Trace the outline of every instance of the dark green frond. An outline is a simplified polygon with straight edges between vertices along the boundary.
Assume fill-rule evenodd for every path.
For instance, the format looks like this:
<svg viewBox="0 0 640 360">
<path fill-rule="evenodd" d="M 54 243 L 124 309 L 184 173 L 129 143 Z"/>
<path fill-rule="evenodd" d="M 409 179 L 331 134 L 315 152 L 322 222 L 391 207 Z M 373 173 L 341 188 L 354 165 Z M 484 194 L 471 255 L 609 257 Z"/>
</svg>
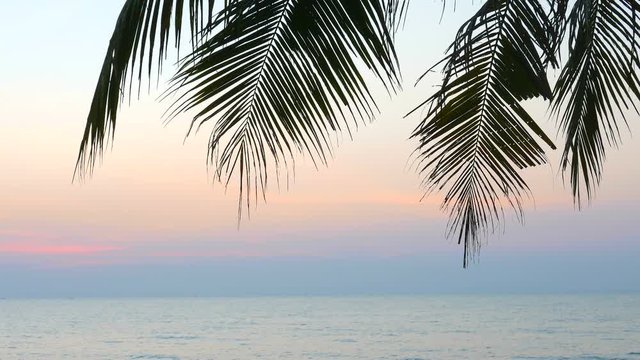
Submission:
<svg viewBox="0 0 640 360">
<path fill-rule="evenodd" d="M 213 128 L 210 140 L 209 156 L 219 179 L 227 184 L 234 175 L 240 179 L 240 202 L 249 205 L 250 196 L 264 192 L 268 184 L 268 175 L 271 170 L 288 169 L 296 154 L 305 153 L 316 163 L 325 163 L 332 149 L 331 135 L 337 131 L 349 131 L 363 119 L 371 119 L 377 110 L 362 72 L 362 63 L 392 89 L 398 82 L 396 57 L 387 26 L 388 13 L 379 0 L 239 0 L 228 6 L 213 22 L 210 29 L 219 29 L 183 62 L 173 82 L 172 92 L 178 93 L 178 99 L 169 111 L 170 117 L 191 110 L 197 111 L 191 126 L 197 128 L 211 121 Z"/>
<path fill-rule="evenodd" d="M 519 217 L 522 213 L 522 197 L 530 191 L 517 170 L 544 163 L 546 158 L 539 140 L 554 148 L 551 141 L 520 104 L 522 100 L 538 97 L 549 99 L 552 94 L 545 73 L 545 65 L 554 58 L 557 32 L 547 30 L 555 28 L 548 13 L 559 9 L 551 9 L 542 1 L 518 0 L 488 0 L 472 18 L 463 24 L 449 50 L 449 55 L 445 58 L 444 79 L 442 88 L 420 106 L 427 106 L 426 116 L 412 135 L 420 141 L 417 151 L 420 172 L 424 175 L 424 182 L 427 192 L 440 191 L 446 193 L 442 207 L 451 215 L 447 231 L 464 244 L 464 267 L 479 250 L 481 234 L 494 230 L 503 218 L 505 206 L 512 207 Z"/>
<path fill-rule="evenodd" d="M 620 125 L 626 122 L 625 111 L 630 108 L 636 109 L 634 103 L 640 96 L 640 80 L 638 76 L 638 51 L 640 44 L 640 3 L 636 0 L 577 0 L 569 17 L 569 57 L 554 90 L 555 97 L 553 107 L 554 112 L 558 114 L 561 128 L 566 138 L 562 159 L 562 169 L 569 173 L 570 181 L 576 203 L 580 207 L 585 192 L 589 200 L 602 177 L 602 169 L 607 146 L 618 146 L 620 139 Z"/>
<path fill-rule="evenodd" d="M 76 175 L 81 177 L 86 173 L 91 173 L 96 160 L 100 157 L 107 142 L 111 140 L 115 130 L 118 108 L 125 96 L 127 87 L 131 90 L 131 82 L 135 76 L 140 83 L 144 75 L 150 78 L 155 62 L 159 72 L 165 58 L 171 35 L 175 40 L 175 47 L 179 46 L 182 32 L 184 11 L 188 11 L 192 41 L 197 44 L 201 36 L 202 29 L 208 25 L 213 9 L 213 0 L 178 0 L 127 0 L 117 20 L 100 73 L 88 116 L 76 166 Z M 133 74 L 137 68 L 137 74 Z"/>
</svg>

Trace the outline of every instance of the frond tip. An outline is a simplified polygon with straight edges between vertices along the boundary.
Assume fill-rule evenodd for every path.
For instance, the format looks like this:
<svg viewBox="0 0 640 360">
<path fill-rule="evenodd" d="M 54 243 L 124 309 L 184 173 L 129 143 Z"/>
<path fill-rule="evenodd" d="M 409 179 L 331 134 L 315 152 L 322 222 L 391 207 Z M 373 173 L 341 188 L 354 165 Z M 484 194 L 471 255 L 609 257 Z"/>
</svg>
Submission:
<svg viewBox="0 0 640 360">
<path fill-rule="evenodd" d="M 191 41 L 195 45 L 200 41 L 203 28 L 208 25 L 208 18 L 213 10 L 213 0 L 190 0 L 187 5 L 184 0 L 126 0 L 118 18 L 103 63 L 93 97 L 80 146 L 74 178 L 82 178 L 87 174 L 91 174 L 97 160 L 102 156 L 105 146 L 113 139 L 119 107 L 126 95 L 128 89 L 131 96 L 132 81 L 134 77 L 139 81 L 138 95 L 143 75 L 150 78 L 155 64 L 160 72 L 172 35 L 175 39 L 174 47 L 179 48 L 183 29 L 183 12 L 187 10 L 190 18 Z"/>
</svg>

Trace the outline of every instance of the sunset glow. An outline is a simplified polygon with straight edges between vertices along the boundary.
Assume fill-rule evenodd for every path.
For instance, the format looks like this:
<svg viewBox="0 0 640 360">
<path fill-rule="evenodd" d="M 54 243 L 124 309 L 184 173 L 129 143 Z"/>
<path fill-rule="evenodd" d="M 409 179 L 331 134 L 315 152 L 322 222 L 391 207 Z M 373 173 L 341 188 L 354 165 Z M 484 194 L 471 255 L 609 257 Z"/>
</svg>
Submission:
<svg viewBox="0 0 640 360">
<path fill-rule="evenodd" d="M 112 252 L 121 250 L 124 248 L 111 246 L 97 246 L 75 245 L 52 245 L 26 244 L 22 242 L 21 243 L 11 244 L 0 244 L 0 253 L 27 255 L 84 255 L 108 252 Z"/>
<path fill-rule="evenodd" d="M 381 113 L 372 124 L 360 126 L 351 139 L 347 134 L 338 134 L 331 140 L 339 143 L 326 168 L 300 156 L 296 160 L 295 173 L 281 176 L 280 188 L 274 180 L 266 194 L 266 203 L 259 197 L 238 225 L 237 183 L 226 188 L 213 180 L 205 165 L 209 125 L 185 140 L 190 115 L 180 116 L 165 126 L 162 121 L 167 104 L 156 101 L 172 69 L 140 99 L 123 104 L 113 145 L 90 179 L 72 182 L 78 146 L 101 61 L 120 7 L 120 2 L 69 2 L 64 14 L 42 1 L 37 9 L 27 2 L 12 2 L 15 13 L 32 13 L 31 25 L 48 29 L 45 34 L 10 17 L 2 26 L 6 34 L 23 28 L 20 39 L 9 38 L 2 49 L 12 56 L 0 56 L 2 140 L 0 144 L 0 256 L 10 256 L 12 262 L 28 261 L 45 255 L 99 258 L 101 262 L 127 262 L 175 257 L 212 257 L 335 256 L 427 254 L 462 251 L 453 240 L 446 238 L 447 214 L 439 208 L 444 195 L 436 192 L 425 197 L 412 155 L 417 143 L 409 137 L 420 116 L 403 116 L 437 85 L 437 76 L 414 87 L 409 79 L 403 91 L 392 97 L 380 89 L 375 89 Z M 520 226 L 510 211 L 505 212 L 504 229 L 489 237 L 487 251 L 511 252 L 540 251 L 581 246 L 601 249 L 640 236 L 637 226 L 624 220 L 640 212 L 640 189 L 634 185 L 640 173 L 635 157 L 640 151 L 640 142 L 627 136 L 623 148 L 608 154 L 604 180 L 591 208 L 577 213 L 558 169 L 559 152 L 549 152 L 550 165 L 524 171 L 533 196 L 525 205 L 525 227 Z M 454 32 L 457 25 L 474 11 L 475 6 L 461 6 L 442 21 L 439 3 L 417 4 L 417 14 L 428 15 L 428 20 L 407 21 L 407 28 L 397 35 L 404 78 L 415 79 L 431 64 L 440 58 L 449 40 L 440 34 Z M 556 131 L 543 102 L 527 104 L 553 139 Z M 19 57 L 26 43 L 42 43 L 49 62 L 43 70 L 40 57 Z M 595 235 L 615 226 L 621 236 L 598 242 Z M 434 23 L 436 31 L 419 31 L 427 23 Z M 624 209 L 622 219 L 610 213 L 613 208 Z M 63 20 L 75 13 L 80 24 Z"/>
</svg>

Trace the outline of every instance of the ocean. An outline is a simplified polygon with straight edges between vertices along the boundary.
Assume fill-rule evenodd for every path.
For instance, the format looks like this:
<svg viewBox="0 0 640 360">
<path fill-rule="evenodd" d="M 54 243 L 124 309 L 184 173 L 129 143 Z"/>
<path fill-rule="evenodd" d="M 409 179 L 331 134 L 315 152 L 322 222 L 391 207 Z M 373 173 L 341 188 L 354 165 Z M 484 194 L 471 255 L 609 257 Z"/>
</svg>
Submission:
<svg viewBox="0 0 640 360">
<path fill-rule="evenodd" d="M 640 295 L 500 295 L 484 296 L 470 295 L 444 296 L 194 298 L 0 300 L 0 360 L 59 359 L 124 359 L 128 360 L 273 359 L 380 359 L 409 360 L 446 359 L 608 360 L 619 359 L 640 360 Z"/>
</svg>

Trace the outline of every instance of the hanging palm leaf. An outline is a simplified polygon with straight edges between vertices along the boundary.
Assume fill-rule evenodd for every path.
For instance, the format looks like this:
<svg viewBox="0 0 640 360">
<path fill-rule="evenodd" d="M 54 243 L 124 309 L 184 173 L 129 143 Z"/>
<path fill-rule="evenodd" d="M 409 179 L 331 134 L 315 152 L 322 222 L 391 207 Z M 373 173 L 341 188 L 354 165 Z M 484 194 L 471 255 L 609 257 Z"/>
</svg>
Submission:
<svg viewBox="0 0 640 360">
<path fill-rule="evenodd" d="M 540 96 L 548 100 L 552 94 L 545 73 L 546 62 L 556 63 L 555 57 L 560 27 L 549 14 L 561 11 L 555 2 L 550 9 L 537 1 L 519 0 L 488 0 L 472 18 L 463 24 L 449 50 L 449 54 L 444 60 L 444 82 L 439 90 L 420 106 L 428 106 L 426 116 L 412 135 L 419 140 L 419 169 L 424 175 L 424 183 L 428 191 L 443 191 L 445 195 L 442 207 L 450 213 L 449 234 L 455 234 L 459 242 L 464 244 L 464 267 L 479 249 L 481 236 L 488 231 L 493 231 L 504 216 L 504 205 L 511 206 L 519 217 L 522 213 L 522 197 L 530 191 L 517 170 L 545 163 L 544 149 L 538 143 L 536 137 L 554 149 L 553 144 L 522 106 L 519 101 Z"/>
<path fill-rule="evenodd" d="M 297 153 L 308 154 L 315 163 L 325 163 L 332 147 L 330 138 L 335 130 L 348 132 L 362 120 L 372 119 L 377 109 L 362 72 L 363 65 L 381 79 L 388 89 L 394 90 L 399 81 L 396 56 L 389 26 L 397 24 L 405 9 L 405 1 L 297 0 L 238 0 L 226 2 L 224 7 L 217 15 L 204 18 L 203 8 L 212 11 L 212 3 L 190 2 L 192 36 L 197 47 L 183 60 L 169 93 L 178 93 L 178 99 L 170 109 L 171 117 L 192 109 L 198 109 L 192 123 L 199 127 L 210 120 L 214 122 L 209 151 L 210 158 L 218 177 L 226 183 L 236 174 L 240 180 L 240 200 L 249 203 L 249 194 L 263 193 L 267 186 L 269 169 L 277 170 L 281 165 L 287 169 Z M 135 66 L 137 53 L 140 63 L 146 55 L 149 59 L 148 75 L 151 75 L 155 33 L 160 37 L 159 62 L 163 57 L 171 24 L 171 2 L 165 2 L 160 12 L 160 2 L 128 0 L 123 9 L 114 33 L 97 88 L 82 144 L 78 162 L 80 170 L 90 169 L 104 147 L 104 142 L 113 133 L 119 102 L 123 99 L 121 90 L 126 84 L 128 68 Z M 178 45 L 181 23 L 176 12 L 174 26 Z M 183 6 L 181 1 L 173 9 Z M 139 80 L 143 77 L 140 66 Z"/>
<path fill-rule="evenodd" d="M 210 121 L 214 123 L 209 145 L 209 156 L 219 178 L 227 184 L 234 175 L 240 176 L 240 201 L 249 206 L 249 194 L 264 193 L 268 184 L 268 169 L 288 168 L 296 153 L 305 153 L 316 163 L 325 163 L 332 147 L 331 134 L 336 131 L 350 131 L 361 119 L 372 119 L 376 111 L 376 105 L 360 70 L 359 61 L 392 87 L 398 82 L 395 54 L 386 24 L 386 12 L 377 1 L 322 0 L 239 0 L 226 7 L 211 25 L 211 29 L 221 28 L 184 61 L 174 81 L 172 90 L 181 94 L 169 113 L 173 116 L 197 108 L 193 123 L 197 128 Z"/>
<path fill-rule="evenodd" d="M 170 118 L 193 111 L 191 130 L 210 124 L 209 158 L 218 180 L 227 184 L 236 176 L 239 184 L 239 220 L 245 203 L 248 209 L 251 197 L 266 193 L 270 171 L 290 170 L 297 155 L 304 154 L 320 165 L 328 161 L 336 131 L 350 134 L 354 127 L 377 114 L 376 104 L 365 78 L 365 69 L 374 74 L 390 92 L 400 86 L 393 34 L 403 24 L 409 0 L 226 0 L 214 11 L 214 0 L 127 0 L 114 30 L 93 99 L 77 163 L 77 176 L 88 173 L 113 135 L 119 106 L 134 79 L 151 78 L 154 67 L 160 72 L 172 36 L 179 48 L 185 13 L 189 13 L 192 49 L 180 62 L 167 95 L 175 99 L 168 112 Z M 530 193 L 518 170 L 546 162 L 543 144 L 556 148 L 523 107 L 521 101 L 539 97 L 550 100 L 566 138 L 561 167 L 569 172 L 576 203 L 580 204 L 585 190 L 589 199 L 601 178 L 606 144 L 617 146 L 620 139 L 620 119 L 626 123 L 625 112 L 640 96 L 640 81 L 637 75 L 640 32 L 638 0 L 575 0 L 567 18 L 568 0 L 486 0 L 475 15 L 462 25 L 443 62 L 443 86 L 416 109 L 426 107 L 426 115 L 412 134 L 420 143 L 416 151 L 427 194 L 433 191 L 444 191 L 443 208 L 450 213 L 448 232 L 464 244 L 464 267 L 479 250 L 482 236 L 497 229 L 508 206 L 522 217 L 522 199 Z M 569 56 L 553 92 L 546 78 L 547 67 L 560 68 L 559 52 L 565 33 L 569 35 Z"/>
<path fill-rule="evenodd" d="M 569 16 L 569 56 L 555 87 L 553 109 L 559 116 L 560 127 L 566 138 L 561 164 L 562 169 L 569 172 L 570 182 L 576 202 L 580 207 L 585 192 L 589 200 L 602 177 L 602 169 L 606 151 L 606 145 L 617 146 L 620 140 L 620 122 L 626 123 L 625 111 L 632 107 L 638 113 L 635 103 L 640 97 L 640 80 L 638 76 L 638 51 L 640 47 L 640 21 L 639 17 L 640 3 L 636 0 L 577 0 Z"/>
</svg>

